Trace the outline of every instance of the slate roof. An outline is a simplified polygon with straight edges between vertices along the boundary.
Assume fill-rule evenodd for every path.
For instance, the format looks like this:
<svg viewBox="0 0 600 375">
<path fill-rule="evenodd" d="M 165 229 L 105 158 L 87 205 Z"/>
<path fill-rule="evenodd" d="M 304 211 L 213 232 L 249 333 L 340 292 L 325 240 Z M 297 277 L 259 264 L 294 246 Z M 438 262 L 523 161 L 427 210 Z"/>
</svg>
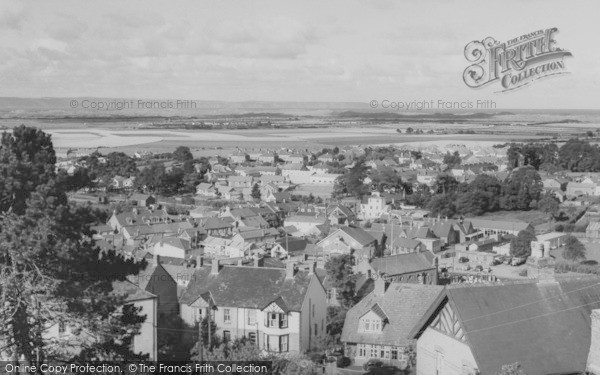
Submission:
<svg viewBox="0 0 600 375">
<path fill-rule="evenodd" d="M 409 335 L 422 316 L 443 291 L 443 287 L 428 285 L 392 283 L 382 296 L 377 296 L 372 292 L 365 297 L 347 312 L 341 338 L 342 342 L 383 345 L 406 346 L 412 341 Z M 361 316 L 372 310 L 376 305 L 385 312 L 388 322 L 384 326 L 381 333 L 366 333 L 358 331 L 359 320 Z"/>
<path fill-rule="evenodd" d="M 534 282 L 500 285 L 490 285 L 474 287 L 448 287 L 446 295 L 461 323 L 469 344 L 482 374 L 493 374 L 499 371 L 502 365 L 518 361 L 527 375 L 568 374 L 579 373 L 585 369 L 590 346 L 591 330 L 590 314 L 592 310 L 600 308 L 600 278 L 567 278 L 553 282 L 538 283 Z M 429 318 L 432 314 L 427 314 L 425 318 Z M 432 306 L 431 311 L 437 306 Z"/>
<path fill-rule="evenodd" d="M 435 256 L 428 251 L 420 252 L 392 255 L 373 259 L 370 264 L 373 270 L 389 275 L 398 275 L 428 270 L 435 268 L 433 265 L 433 261 Z"/>
<path fill-rule="evenodd" d="M 474 228 L 492 228 L 497 230 L 518 231 L 524 230 L 528 228 L 530 224 L 526 222 L 514 221 L 492 220 L 484 219 L 479 219 L 471 218 L 469 219 L 464 219 L 471 222 Z"/>
<path fill-rule="evenodd" d="M 289 310 L 294 311 L 300 311 L 312 276 L 306 271 L 297 271 L 293 280 L 286 279 L 286 269 L 261 267 L 249 267 L 223 266 L 217 275 L 212 275 L 210 266 L 196 269 L 188 286 L 181 297 L 180 303 L 190 305 L 196 301 L 202 294 L 210 291 L 217 306 L 261 309 L 278 297 L 282 298 Z"/>
<path fill-rule="evenodd" d="M 365 246 L 370 244 L 376 241 L 376 239 L 366 231 L 361 228 L 346 227 L 342 227 L 338 229 L 344 232 L 358 242 L 361 246 Z"/>
<path fill-rule="evenodd" d="M 157 298 L 157 296 L 151 293 L 147 292 L 128 280 L 122 281 L 116 281 L 112 283 L 113 290 L 112 291 L 113 293 L 118 295 L 125 296 L 125 301 L 130 302 L 141 300 Z"/>
<path fill-rule="evenodd" d="M 288 236 L 286 241 L 286 237 L 281 238 L 275 241 L 279 244 L 288 252 L 300 252 L 306 249 L 309 242 L 306 238 L 300 237 L 296 237 Z"/>
</svg>

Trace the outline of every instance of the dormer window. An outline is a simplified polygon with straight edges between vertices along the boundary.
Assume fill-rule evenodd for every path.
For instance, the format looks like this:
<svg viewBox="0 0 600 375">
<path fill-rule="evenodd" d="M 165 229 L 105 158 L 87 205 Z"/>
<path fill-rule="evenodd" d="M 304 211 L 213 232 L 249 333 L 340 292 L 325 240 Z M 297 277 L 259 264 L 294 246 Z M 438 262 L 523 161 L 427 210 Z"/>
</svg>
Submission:
<svg viewBox="0 0 600 375">
<path fill-rule="evenodd" d="M 359 332 L 370 333 L 381 333 L 385 325 L 388 321 L 387 316 L 379 304 L 375 304 L 370 310 L 360 317 L 359 322 L 358 328 Z"/>
</svg>

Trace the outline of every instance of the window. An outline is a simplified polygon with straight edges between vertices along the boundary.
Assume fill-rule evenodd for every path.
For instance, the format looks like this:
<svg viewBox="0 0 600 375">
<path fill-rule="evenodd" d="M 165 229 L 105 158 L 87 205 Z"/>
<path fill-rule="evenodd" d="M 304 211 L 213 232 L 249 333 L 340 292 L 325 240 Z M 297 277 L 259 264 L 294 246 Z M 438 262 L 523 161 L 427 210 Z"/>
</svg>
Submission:
<svg viewBox="0 0 600 375">
<path fill-rule="evenodd" d="M 333 296 L 333 292 L 332 289 L 327 289 L 327 300 L 331 300 Z"/>
<path fill-rule="evenodd" d="M 359 344 L 358 347 L 358 356 L 361 357 L 365 357 L 366 355 L 366 351 L 363 344 Z"/>
<path fill-rule="evenodd" d="M 256 310 L 249 310 L 248 313 L 248 325 L 256 325 Z"/>
<path fill-rule="evenodd" d="M 398 358 L 398 350 L 396 349 L 392 349 L 391 352 L 391 359 L 393 360 L 397 360 Z"/>
<path fill-rule="evenodd" d="M 230 342 L 231 340 L 231 335 L 230 331 L 226 330 L 224 331 L 223 332 L 223 341 L 226 342 Z"/>
<path fill-rule="evenodd" d="M 288 335 L 282 335 L 284 336 L 280 336 L 280 342 L 279 351 L 282 352 L 288 352 L 289 348 L 288 337 Z"/>
<path fill-rule="evenodd" d="M 66 331 L 66 324 L 62 321 L 60 321 L 58 325 L 58 328 L 59 334 L 64 334 Z"/>
<path fill-rule="evenodd" d="M 312 315 L 314 318 L 315 314 L 315 305 L 312 305 Z"/>
<path fill-rule="evenodd" d="M 277 327 L 278 323 L 278 314 L 276 313 L 268 313 L 267 326 L 268 327 Z"/>
<path fill-rule="evenodd" d="M 314 335 L 317 336 L 318 334 L 318 326 L 315 322 L 314 327 Z"/>
<path fill-rule="evenodd" d="M 280 316 L 279 324 L 279 328 L 286 328 L 288 327 L 288 323 L 287 314 L 279 314 Z"/>
<path fill-rule="evenodd" d="M 256 345 L 256 333 L 254 332 L 250 332 L 248 335 L 248 340 L 254 345 Z"/>
<path fill-rule="evenodd" d="M 231 323 L 231 320 L 230 309 L 224 309 L 224 323 L 229 324 Z"/>
<path fill-rule="evenodd" d="M 375 358 L 377 357 L 377 350 L 375 345 L 371 345 L 370 348 L 370 357 Z"/>
</svg>

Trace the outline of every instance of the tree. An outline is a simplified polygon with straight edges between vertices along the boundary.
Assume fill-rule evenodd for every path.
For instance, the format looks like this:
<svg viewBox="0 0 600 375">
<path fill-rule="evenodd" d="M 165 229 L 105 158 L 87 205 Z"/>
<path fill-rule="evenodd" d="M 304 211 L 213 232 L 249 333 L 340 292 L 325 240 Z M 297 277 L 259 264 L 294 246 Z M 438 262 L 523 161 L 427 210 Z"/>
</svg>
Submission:
<svg viewBox="0 0 600 375">
<path fill-rule="evenodd" d="M 559 202 L 551 193 L 547 193 L 538 201 L 537 205 L 539 210 L 554 217 L 556 216 L 559 210 Z"/>
<path fill-rule="evenodd" d="M 518 233 L 516 237 L 512 238 L 510 244 L 510 252 L 512 256 L 519 257 L 526 257 L 531 255 L 531 242 L 537 239 L 536 238 L 535 234 L 528 230 L 523 230 Z"/>
<path fill-rule="evenodd" d="M 542 190 L 542 185 L 540 176 L 534 168 L 530 166 L 525 166 L 513 170 L 502 184 L 502 195 L 499 202 L 501 209 L 508 210 L 530 210 L 531 201 L 538 201 Z"/>
<path fill-rule="evenodd" d="M 13 358 L 24 357 L 26 362 L 32 364 L 36 359 L 73 360 L 139 360 L 145 358 L 129 350 L 132 339 L 146 318 L 138 315 L 139 309 L 125 303 L 125 296 L 113 291 L 114 286 L 145 266 L 145 262 L 138 263 L 112 251 L 101 251 L 95 244 L 90 226 L 97 218 L 88 206 L 77 207 L 66 204 L 66 196 L 54 173 L 55 155 L 48 137 L 42 132 L 23 127 L 12 136 L 3 135 L 1 167 L 5 172 L 17 167 L 22 171 L 31 171 L 34 183 L 30 185 L 3 184 L 3 196 L 9 198 L 4 214 L 0 218 L 0 273 L 2 280 L 0 287 L 0 335 L 9 346 L 4 348 Z M 57 341 L 49 340 L 42 334 L 49 326 L 66 323 L 71 327 L 72 335 Z M 19 147 L 22 151 L 17 156 L 11 147 Z M 17 194 L 13 188 L 20 188 L 27 194 Z M 72 353 L 73 346 L 81 349 L 79 353 Z M 91 337 L 95 340 L 82 340 Z"/>
<path fill-rule="evenodd" d="M 331 280 L 333 285 L 336 289 L 337 298 L 341 305 L 348 308 L 353 306 L 355 302 L 356 292 L 356 278 L 352 268 L 354 261 L 354 257 L 348 253 L 330 258 L 325 264 L 325 268 L 327 275 Z"/>
<path fill-rule="evenodd" d="M 456 196 L 453 194 L 439 194 L 432 197 L 427 204 L 426 208 L 431 211 L 432 215 L 440 215 L 446 217 L 453 217 L 456 212 L 456 208 L 455 204 Z"/>
<path fill-rule="evenodd" d="M 178 161 L 180 162 L 184 162 L 189 160 L 193 160 L 193 156 L 189 148 L 189 147 L 184 146 L 180 146 L 176 148 L 176 149 L 173 153 L 173 158 Z"/>
<path fill-rule="evenodd" d="M 460 165 L 461 163 L 461 159 L 460 155 L 458 151 L 456 151 L 452 154 L 449 152 L 447 152 L 443 159 L 443 164 L 447 164 L 448 168 L 452 168 Z"/>
<path fill-rule="evenodd" d="M 584 245 L 575 237 L 571 235 L 567 235 L 565 239 L 564 245 L 564 249 L 562 255 L 567 260 L 573 261 L 584 260 L 586 257 L 586 249 Z"/>
<path fill-rule="evenodd" d="M 3 132 L 0 144 L 0 189 L 0 212 L 12 211 L 18 214 L 23 214 L 26 207 L 26 201 L 38 186 L 46 184 L 55 177 L 55 168 L 56 158 L 51 140 L 51 136 L 37 129 L 21 125 L 13 129 L 13 133 Z"/>
<path fill-rule="evenodd" d="M 408 127 L 405 132 L 407 133 L 405 134 L 411 134 L 415 131 L 414 130 L 412 127 Z"/>
<path fill-rule="evenodd" d="M 261 192 L 258 183 L 255 183 L 252 188 L 251 193 L 251 197 L 257 201 L 261 199 Z"/>
<path fill-rule="evenodd" d="M 185 323 L 178 315 L 166 314 L 160 314 L 158 318 L 157 340 L 158 354 L 158 360 L 163 361 L 189 361 L 191 358 L 191 351 L 198 339 L 198 327 L 191 326 Z"/>
<path fill-rule="evenodd" d="M 451 175 L 446 173 L 442 173 L 437 176 L 434 182 L 433 187 L 433 191 L 438 194 L 443 194 L 456 192 L 459 184 L 457 180 Z"/>
<path fill-rule="evenodd" d="M 368 187 L 363 182 L 367 175 L 367 167 L 365 164 L 365 159 L 361 158 L 355 162 L 355 165 L 345 173 L 337 178 L 334 184 L 334 187 L 332 195 L 337 198 L 344 196 L 351 195 L 360 199 L 368 191 Z"/>
</svg>

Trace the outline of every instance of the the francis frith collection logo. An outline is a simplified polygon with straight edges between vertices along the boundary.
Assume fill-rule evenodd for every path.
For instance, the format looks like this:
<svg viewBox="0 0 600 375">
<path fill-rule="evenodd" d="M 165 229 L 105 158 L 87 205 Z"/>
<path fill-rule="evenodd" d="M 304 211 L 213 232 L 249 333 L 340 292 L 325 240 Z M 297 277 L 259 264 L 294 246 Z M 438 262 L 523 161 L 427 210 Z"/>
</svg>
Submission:
<svg viewBox="0 0 600 375">
<path fill-rule="evenodd" d="M 465 48 L 464 54 L 467 60 L 473 64 L 466 68 L 463 74 L 463 78 L 466 85 L 473 88 L 478 88 L 498 81 L 501 87 L 500 92 L 510 91 L 530 84 L 538 79 L 567 73 L 564 59 L 573 55 L 568 51 L 557 47 L 554 37 L 558 31 L 557 27 L 543 30 L 538 30 L 501 43 L 493 38 L 488 37 L 480 41 L 472 41 Z"/>
</svg>

